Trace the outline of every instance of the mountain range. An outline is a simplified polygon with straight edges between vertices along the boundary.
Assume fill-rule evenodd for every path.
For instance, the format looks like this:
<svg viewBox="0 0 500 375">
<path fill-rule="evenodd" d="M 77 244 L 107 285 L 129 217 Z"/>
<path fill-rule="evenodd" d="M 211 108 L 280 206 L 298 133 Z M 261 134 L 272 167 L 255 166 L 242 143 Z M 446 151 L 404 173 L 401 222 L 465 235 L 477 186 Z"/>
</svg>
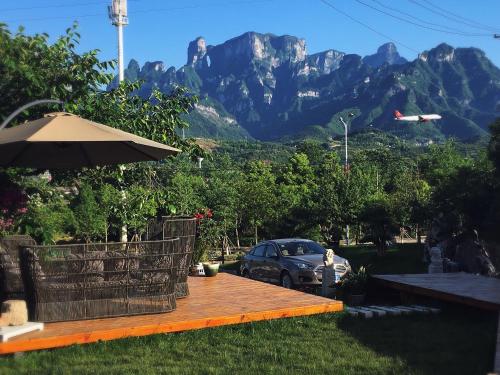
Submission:
<svg viewBox="0 0 500 375">
<path fill-rule="evenodd" d="M 415 60 L 409 61 L 399 55 L 393 42 L 382 45 L 375 54 L 364 57 L 331 49 L 320 53 L 308 54 L 305 40 L 292 36 L 248 32 L 218 45 L 208 45 L 203 37 L 199 37 L 188 44 L 186 64 L 178 69 L 166 66 L 162 61 L 146 62 L 141 68 L 136 60 L 131 60 L 125 72 L 126 80 L 144 80 L 140 94 L 146 96 L 155 86 L 166 93 L 177 85 L 185 86 L 192 92 L 200 96 L 200 101 L 188 118 L 191 124 L 190 135 L 232 139 L 251 137 L 261 140 L 278 140 L 310 137 L 325 139 L 343 132 L 337 117 L 350 113 L 355 114 L 351 119 L 351 130 L 375 127 L 404 137 L 426 139 L 441 139 L 449 137 L 468 139 L 484 135 L 500 109 L 500 70 L 478 48 L 455 48 L 444 43 L 419 54 Z M 392 119 L 392 112 L 396 109 L 405 114 L 440 113 L 444 119 L 434 122 L 402 125 Z"/>
</svg>

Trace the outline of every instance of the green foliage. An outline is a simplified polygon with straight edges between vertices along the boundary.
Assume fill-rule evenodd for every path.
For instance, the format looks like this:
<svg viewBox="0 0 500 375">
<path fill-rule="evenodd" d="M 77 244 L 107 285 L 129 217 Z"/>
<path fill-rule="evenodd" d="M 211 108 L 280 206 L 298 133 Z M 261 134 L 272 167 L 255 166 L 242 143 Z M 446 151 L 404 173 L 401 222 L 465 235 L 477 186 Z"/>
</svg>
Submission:
<svg viewBox="0 0 500 375">
<path fill-rule="evenodd" d="M 383 194 L 378 194 L 368 201 L 360 215 L 360 221 L 366 225 L 370 238 L 377 247 L 379 256 L 384 256 L 387 248 L 387 241 L 391 241 L 393 237 L 399 230 L 394 213 L 394 209 L 387 195 Z"/>
<path fill-rule="evenodd" d="M 491 136 L 489 145 L 488 149 L 490 158 L 495 166 L 497 174 L 500 176 L 500 117 L 494 123 L 490 125 Z"/>
<path fill-rule="evenodd" d="M 57 99 L 70 103 L 88 95 L 99 91 L 102 86 L 110 82 L 112 76 L 106 70 L 114 67 L 114 62 L 100 61 L 97 56 L 99 51 L 94 50 L 81 54 L 77 52 L 80 36 L 76 30 L 76 24 L 66 30 L 66 34 L 58 38 L 54 43 L 50 44 L 48 34 L 25 35 L 23 27 L 16 34 L 12 34 L 5 25 L 0 24 L 0 49 L 2 53 L 0 61 L 0 90 L 2 94 L 0 100 L 0 117 L 6 117 L 17 108 L 34 100 L 41 99 Z M 43 107 L 35 107 L 26 111 L 15 120 L 19 122 L 41 116 L 47 109 Z"/>
<path fill-rule="evenodd" d="M 105 237 L 107 226 L 107 222 L 104 210 L 100 206 L 92 189 L 88 184 L 83 184 L 80 188 L 79 195 L 75 198 L 73 211 L 75 219 L 75 233 L 77 237 L 88 242 L 94 241 Z"/>
<path fill-rule="evenodd" d="M 183 140 L 175 131 L 180 128 L 187 128 L 189 125 L 182 115 L 189 113 L 197 101 L 197 97 L 188 94 L 185 88 L 178 88 L 166 95 L 158 90 L 153 90 L 148 98 L 143 98 L 137 95 L 136 91 L 140 89 L 142 82 L 138 81 L 133 83 L 127 82 L 121 83 L 117 88 L 110 91 L 90 93 L 76 101 L 66 104 L 68 110 L 88 119 L 101 123 L 162 143 L 194 152 L 199 149 L 188 140 Z"/>
<path fill-rule="evenodd" d="M 23 215 L 18 225 L 21 232 L 32 236 L 38 243 L 45 244 L 52 244 L 58 241 L 69 239 L 74 232 L 75 225 L 74 216 L 64 195 L 57 191 L 47 187 L 30 196 L 26 214 Z"/>
<path fill-rule="evenodd" d="M 353 295 L 358 295 L 365 294 L 366 292 L 368 281 L 368 274 L 365 267 L 361 266 L 357 272 L 351 272 L 346 275 L 342 280 L 340 284 L 341 290 L 345 293 Z"/>
<path fill-rule="evenodd" d="M 271 167 L 263 162 L 249 162 L 245 169 L 245 182 L 242 188 L 243 205 L 248 222 L 254 229 L 254 235 L 255 243 L 258 243 L 258 229 L 264 225 L 264 223 L 269 223 L 274 221 L 276 217 L 277 202 L 276 177 L 272 172 Z"/>
</svg>

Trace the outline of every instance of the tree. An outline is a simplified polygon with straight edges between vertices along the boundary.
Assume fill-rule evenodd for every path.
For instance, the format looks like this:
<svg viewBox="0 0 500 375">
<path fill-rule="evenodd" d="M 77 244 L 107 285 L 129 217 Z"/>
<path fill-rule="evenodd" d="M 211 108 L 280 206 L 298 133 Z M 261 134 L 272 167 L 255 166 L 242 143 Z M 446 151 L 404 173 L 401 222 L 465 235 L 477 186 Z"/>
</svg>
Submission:
<svg viewBox="0 0 500 375">
<path fill-rule="evenodd" d="M 88 184 L 83 184 L 80 188 L 79 193 L 75 200 L 73 209 L 75 220 L 75 231 L 77 236 L 87 242 L 105 237 L 107 230 L 105 214 L 100 206 L 92 189 Z"/>
<path fill-rule="evenodd" d="M 324 239 L 327 243 L 334 244 L 338 244 L 340 237 L 340 229 L 342 222 L 342 210 L 341 201 L 338 193 L 340 184 L 344 176 L 339 157 L 333 153 L 329 153 L 326 157 L 318 171 L 317 184 L 317 189 L 314 196 L 314 222 L 318 224 Z"/>
<path fill-rule="evenodd" d="M 50 44 L 48 34 L 25 35 L 23 27 L 13 36 L 4 24 L 0 24 L 0 50 L 2 54 L 0 61 L 0 90 L 2 94 L 0 98 L 0 117 L 4 118 L 21 106 L 37 99 L 56 99 L 71 103 L 92 93 L 100 91 L 102 87 L 110 82 L 112 75 L 107 73 L 107 69 L 115 66 L 113 61 L 100 61 L 97 56 L 99 51 L 93 50 L 80 54 L 76 52 L 76 48 L 79 43 L 80 36 L 76 31 L 76 24 L 66 30 L 66 34 L 58 38 L 54 43 Z M 28 119 L 36 118 L 47 112 L 47 107 L 38 106 L 29 109 L 17 117 L 15 122 L 20 123 Z"/>
<path fill-rule="evenodd" d="M 387 244 L 399 230 L 394 217 L 394 211 L 386 194 L 377 194 L 374 198 L 367 202 L 360 215 L 360 220 L 367 226 L 368 232 L 373 242 L 377 248 L 377 256 L 383 256 L 386 254 Z"/>
<path fill-rule="evenodd" d="M 490 125 L 491 136 L 488 148 L 488 154 L 490 159 L 493 163 L 496 169 L 496 173 L 500 176 L 500 117 L 494 123 Z"/>
<path fill-rule="evenodd" d="M 207 187 L 205 191 L 205 195 L 206 205 L 213 211 L 213 221 L 220 223 L 222 230 L 222 245 L 223 249 L 227 249 L 229 245 L 229 232 L 234 231 L 238 248 L 239 246 L 239 227 L 243 213 L 240 192 L 244 175 L 231 160 L 228 156 L 223 156 L 214 163 L 209 163 L 208 167 L 210 171 L 207 181 Z"/>
<path fill-rule="evenodd" d="M 276 191 L 276 182 L 270 166 L 261 161 L 251 161 L 246 167 L 245 173 L 246 179 L 242 188 L 242 198 L 244 201 L 244 210 L 246 218 L 253 228 L 255 243 L 258 243 L 258 230 L 263 224 L 272 222 L 276 216 L 276 206 L 277 202 Z"/>
<path fill-rule="evenodd" d="M 307 155 L 303 153 L 297 153 L 291 157 L 277 177 L 277 185 L 279 202 L 277 215 L 281 218 L 278 223 L 278 232 L 283 235 L 290 236 L 302 236 L 307 234 L 315 224 L 310 218 L 312 214 L 314 194 L 317 188 L 314 170 L 310 163 Z"/>
</svg>

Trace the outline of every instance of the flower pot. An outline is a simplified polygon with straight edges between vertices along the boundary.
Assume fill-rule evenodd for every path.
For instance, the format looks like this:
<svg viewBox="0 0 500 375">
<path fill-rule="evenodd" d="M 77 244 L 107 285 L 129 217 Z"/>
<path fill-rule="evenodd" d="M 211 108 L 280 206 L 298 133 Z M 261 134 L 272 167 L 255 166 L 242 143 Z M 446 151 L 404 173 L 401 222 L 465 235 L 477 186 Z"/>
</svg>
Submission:
<svg viewBox="0 0 500 375">
<path fill-rule="evenodd" d="M 350 306 L 358 306 L 363 304 L 365 300 L 366 294 L 349 294 L 347 297 L 347 304 Z"/>
<path fill-rule="evenodd" d="M 219 270 L 219 263 L 203 263 L 203 267 L 205 275 L 205 276 L 210 277 L 216 276 Z"/>
</svg>

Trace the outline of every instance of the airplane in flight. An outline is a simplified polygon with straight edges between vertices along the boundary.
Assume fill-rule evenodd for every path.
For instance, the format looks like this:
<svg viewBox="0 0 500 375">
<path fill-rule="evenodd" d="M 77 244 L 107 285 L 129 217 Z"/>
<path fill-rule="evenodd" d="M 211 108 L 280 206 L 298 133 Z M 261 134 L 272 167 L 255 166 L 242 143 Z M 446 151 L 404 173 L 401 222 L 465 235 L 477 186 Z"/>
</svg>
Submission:
<svg viewBox="0 0 500 375">
<path fill-rule="evenodd" d="M 394 113 L 394 119 L 398 121 L 419 122 L 426 122 L 434 120 L 438 120 L 442 118 L 443 117 L 437 114 L 425 114 L 421 115 L 405 116 L 397 110 L 395 110 Z"/>
</svg>

